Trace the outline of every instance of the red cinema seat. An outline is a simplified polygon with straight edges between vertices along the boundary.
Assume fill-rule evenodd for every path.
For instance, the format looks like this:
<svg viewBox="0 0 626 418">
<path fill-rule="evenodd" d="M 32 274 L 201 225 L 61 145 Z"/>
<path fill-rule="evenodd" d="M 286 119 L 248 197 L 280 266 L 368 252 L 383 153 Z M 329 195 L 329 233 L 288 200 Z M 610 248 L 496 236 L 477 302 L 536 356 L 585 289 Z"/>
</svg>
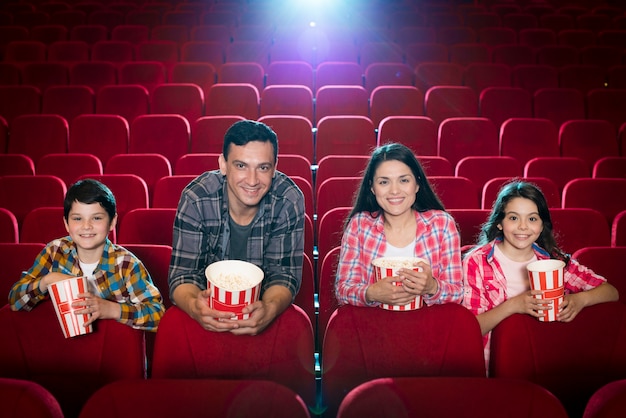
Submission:
<svg viewBox="0 0 626 418">
<path fill-rule="evenodd" d="M 323 86 L 317 90 L 315 102 L 315 119 L 319 125 L 322 119 L 327 116 L 333 116 L 344 115 L 369 117 L 369 95 L 366 89 L 360 86 L 344 85 L 340 86 Z"/>
<path fill-rule="evenodd" d="M 32 209 L 25 217 L 20 232 L 20 243 L 48 243 L 54 240 L 68 235 L 64 222 L 64 210 L 61 202 L 60 204 L 54 207 L 39 207 Z M 110 234 L 110 239 L 115 242 L 114 235 Z M 33 257 L 31 264 L 35 261 Z"/>
<path fill-rule="evenodd" d="M 446 176 L 430 176 L 429 181 L 439 198 L 446 208 L 451 209 L 480 209 L 480 202 L 478 189 L 470 179 L 464 177 Z"/>
<path fill-rule="evenodd" d="M 7 175 L 35 175 L 35 165 L 31 158 L 23 154 L 0 154 L 0 176 Z"/>
<path fill-rule="evenodd" d="M 539 187 L 545 196 L 549 207 L 552 208 L 561 208 L 561 193 L 556 183 L 548 178 L 542 177 L 515 177 L 520 180 L 529 182 Z M 503 185 L 515 179 L 511 177 L 495 177 L 485 183 L 482 190 L 482 194 L 481 207 L 484 209 L 491 209 L 499 192 Z"/>
<path fill-rule="evenodd" d="M 185 117 L 190 123 L 204 115 L 204 94 L 202 90 L 198 85 L 190 83 L 170 83 L 166 84 L 162 84 L 156 87 L 150 96 L 150 112 L 153 114 L 176 114 Z"/>
<path fill-rule="evenodd" d="M 28 115 L 39 114 L 41 111 L 41 99 L 42 95 L 40 90 L 34 86 L 22 85 L 8 85 L 4 86 L 0 86 L 0 116 L 10 125 L 15 118 L 21 115 Z"/>
<path fill-rule="evenodd" d="M 258 119 L 259 115 L 260 94 L 254 85 L 246 83 L 230 84 L 220 84 L 218 83 L 210 87 L 208 94 L 205 98 L 205 116 L 232 115 L 237 115 L 252 120 Z"/>
<path fill-rule="evenodd" d="M 223 115 L 219 116 L 204 116 L 193 121 L 190 121 L 191 127 L 191 136 L 190 153 L 222 153 L 222 147 L 225 134 L 229 127 L 238 121 L 244 120 L 244 116 L 228 115 Z"/>
<path fill-rule="evenodd" d="M 546 119 L 526 118 L 512 118 L 505 121 L 500 128 L 500 155 L 515 157 L 522 166 L 529 160 L 536 157 L 556 157 L 560 156 L 558 140 L 558 132 L 554 123 Z"/>
<path fill-rule="evenodd" d="M 195 84 L 202 89 L 203 97 L 206 98 L 211 86 L 216 83 L 216 71 L 214 66 L 210 63 L 194 62 L 178 62 L 173 65 L 168 76 L 170 83 L 190 83 Z"/>
<path fill-rule="evenodd" d="M 104 115 L 118 115 L 123 117 L 130 125 L 138 117 L 149 113 L 149 92 L 144 86 L 137 84 L 129 85 L 107 85 L 102 87 L 97 94 L 96 99 L 96 113 Z"/>
<path fill-rule="evenodd" d="M 611 245 L 615 247 L 622 246 L 626 246 L 626 210 L 620 212 L 614 217 L 613 222 L 611 228 Z"/>
<path fill-rule="evenodd" d="M 609 121 L 603 120 L 578 119 L 565 122 L 561 127 L 559 134 L 559 140 L 562 157 L 576 157 L 584 160 L 587 164 L 589 171 L 591 171 L 598 160 L 604 157 L 610 156 L 615 157 L 619 156 L 619 152 L 615 128 Z"/>
<path fill-rule="evenodd" d="M 312 92 L 308 87 L 300 85 L 271 85 L 264 88 L 261 94 L 260 103 L 260 116 L 277 115 L 294 115 L 304 117 L 313 122 L 313 96 Z"/>
<path fill-rule="evenodd" d="M 328 116 L 318 121 L 317 129 L 315 157 L 317 161 L 328 155 L 368 155 L 376 145 L 376 135 L 373 123 L 368 117 L 352 115 L 352 116 L 336 116 Z"/>
<path fill-rule="evenodd" d="M 468 156 L 460 160 L 457 164 L 455 170 L 455 176 L 467 178 L 472 181 L 477 190 L 482 191 L 484 184 L 493 178 L 498 177 L 518 177 L 522 175 L 522 169 L 517 160 L 512 157 L 500 156 Z"/>
<path fill-rule="evenodd" d="M 0 284 L 0 290 L 3 295 L 8 295 L 14 284 L 21 278 L 22 272 L 29 270 L 33 264 L 37 255 L 43 250 L 45 245 L 43 242 L 33 243 L 6 243 L 2 242 L 0 246 L 1 253 L 0 260 L 3 264 L 5 268 Z M 8 297 L 5 297 L 0 300 L 0 307 L 8 304 Z"/>
<path fill-rule="evenodd" d="M 585 161 L 576 157 L 535 157 L 525 163 L 524 172 L 524 177 L 545 177 L 550 179 L 555 182 L 561 191 L 568 182 L 576 178 L 581 178 L 590 177 L 590 173 L 589 168 Z"/>
<path fill-rule="evenodd" d="M 37 114 L 35 115 L 22 115 L 17 117 L 10 125 L 10 138 L 7 151 L 13 154 L 22 154 L 27 155 L 32 158 L 36 165 L 43 156 L 52 153 L 66 153 L 68 149 L 68 145 L 69 129 L 67 121 L 62 117 L 58 115 L 45 115 Z"/>
<path fill-rule="evenodd" d="M 595 209 L 604 214 L 610 225 L 618 213 L 624 210 L 626 197 L 626 179 L 610 178 L 582 178 L 572 180 L 565 185 L 562 195 L 563 199 L 562 208 L 574 208 L 578 207 Z"/>
<path fill-rule="evenodd" d="M 602 213 L 596 210 L 587 208 L 551 208 L 550 211 L 553 227 L 554 234 L 559 247 L 569 254 L 572 254 L 582 248 L 590 246 L 606 246 L 610 245 L 610 226 Z"/>
<path fill-rule="evenodd" d="M 123 223 L 119 227 L 118 241 L 121 245 L 130 244 L 143 244 L 172 245 L 172 237 L 174 220 L 176 213 L 176 209 L 172 208 L 137 208 L 130 211 L 125 215 Z"/>
<path fill-rule="evenodd" d="M 469 156 L 499 156 L 499 151 L 498 128 L 494 122 L 487 118 L 469 117 L 456 117 L 444 120 L 439 126 L 438 143 L 438 150 L 437 154 L 447 159 L 454 168 L 462 158 Z"/>
<path fill-rule="evenodd" d="M 566 122 L 570 120 L 581 119 L 585 119 L 585 102 L 583 94 L 579 91 L 575 89 L 561 87 L 559 88 L 543 88 L 535 91 L 533 98 L 533 115 L 537 118 L 541 118 L 551 120 L 558 128 Z"/>
<path fill-rule="evenodd" d="M 583 418 L 601 418 L 618 417 L 626 414 L 626 379 L 621 379 L 607 384 L 596 391 L 589 400 L 585 408 Z"/>
<path fill-rule="evenodd" d="M 478 117 L 478 96 L 470 87 L 464 86 L 434 86 L 427 91 L 425 95 L 425 115 L 431 118 L 438 126 L 444 119 L 455 117 Z"/>
<path fill-rule="evenodd" d="M 606 156 L 598 159 L 594 164 L 592 171 L 592 177 L 597 178 L 626 178 L 626 157 L 618 156 Z"/>
<path fill-rule="evenodd" d="M 166 309 L 172 306 L 169 294 L 168 277 L 172 248 L 170 245 L 145 244 L 135 244 L 123 243 L 123 247 L 130 251 L 140 259 L 150 274 L 153 283 L 160 291 Z M 149 360 L 151 360 L 152 353 L 150 352 L 150 356 Z"/>
<path fill-rule="evenodd" d="M 94 155 L 85 153 L 55 153 L 45 155 L 37 162 L 36 167 L 37 174 L 52 175 L 58 177 L 65 182 L 68 189 L 78 178 L 88 175 L 101 175 L 103 172 L 102 162 Z"/>
<path fill-rule="evenodd" d="M 114 63 L 105 61 L 82 61 L 74 64 L 70 67 L 69 74 L 69 85 L 83 85 L 92 89 L 97 96 L 102 88 L 116 85 L 118 80 L 116 65 Z"/>
<path fill-rule="evenodd" d="M 64 415 L 58 402 L 50 392 L 42 386 L 37 383 L 22 379 L 0 378 L 0 401 L 3 405 L 4 411 L 3 415 L 7 418 L 15 418 L 23 416 L 27 416 L 35 418 L 64 418 Z"/>
<path fill-rule="evenodd" d="M 58 177 L 47 175 L 7 175 L 0 178 L 0 207 L 10 210 L 15 216 L 18 222 L 20 229 L 26 215 L 35 208 L 43 206 L 62 206 L 67 189 L 65 183 Z M 32 192 L 37 190 L 37 194 Z"/>
<path fill-rule="evenodd" d="M 164 177 L 158 180 L 155 186 L 152 207 L 157 208 L 177 208 L 183 189 L 193 180 L 198 176 L 196 175 L 176 175 L 174 176 Z"/>
<path fill-rule="evenodd" d="M 124 117 L 117 115 L 104 115 L 84 114 L 76 117 L 70 126 L 69 149 L 69 153 L 90 153 L 96 156 L 102 163 L 105 167 L 110 158 L 114 155 L 128 153 L 129 125 Z"/>
<path fill-rule="evenodd" d="M 146 88 L 150 94 L 152 93 L 156 87 L 166 82 L 167 67 L 162 61 L 134 61 L 132 62 L 127 62 L 121 65 L 118 71 L 119 84 L 137 84 Z"/>
<path fill-rule="evenodd" d="M 179 157 L 189 152 L 191 133 L 189 122 L 182 115 L 168 114 L 139 115 L 131 124 L 129 143 L 129 153 L 157 153 L 162 155 L 168 159 L 172 167 Z"/>
<path fill-rule="evenodd" d="M 4 208 L 0 208 L 0 243 L 19 243 L 19 229 L 16 217 L 12 212 Z"/>
<path fill-rule="evenodd" d="M 626 302 L 626 281 L 621 271 L 621 261 L 626 254 L 626 247 L 612 247 L 604 245 L 597 245 L 591 244 L 575 251 L 571 256 L 583 265 L 591 269 L 596 273 L 606 278 L 608 282 L 618 289 L 620 297 L 620 302 Z"/>
<path fill-rule="evenodd" d="M 265 71 L 261 64 L 254 62 L 228 62 L 217 67 L 217 82 L 225 84 L 242 83 L 246 83 L 254 85 L 260 93 L 265 86 Z"/>
<path fill-rule="evenodd" d="M 369 104 L 369 112 L 370 118 L 375 126 L 379 126 L 380 122 L 386 117 L 391 116 L 423 116 L 423 93 L 413 86 L 405 86 L 383 85 L 374 88 L 370 95 Z"/>
<path fill-rule="evenodd" d="M 148 187 L 150 202 L 152 202 L 153 194 L 156 183 L 160 178 L 172 175 L 172 165 L 168 159 L 160 153 L 140 153 L 116 154 L 109 159 L 104 169 L 104 174 L 135 174 L 143 179 Z"/>
<path fill-rule="evenodd" d="M 303 116 L 293 115 L 269 115 L 261 116 L 258 121 L 267 124 L 276 134 L 279 141 L 279 152 L 282 154 L 289 154 L 300 155 L 305 158 L 310 162 L 314 161 L 314 150 L 313 129 L 311 121 L 307 118 Z"/>
<path fill-rule="evenodd" d="M 425 156 L 434 156 L 438 155 L 437 147 L 438 139 L 438 128 L 434 121 L 428 117 L 422 116 L 388 116 L 382 120 L 378 126 L 377 144 L 382 145 L 388 142 L 399 142 L 409 147 L 416 155 Z"/>
<path fill-rule="evenodd" d="M 93 90 L 87 86 L 79 85 L 71 85 L 67 86 L 52 86 L 46 89 L 43 95 L 42 108 L 42 113 L 47 114 L 57 114 L 63 117 L 70 125 L 76 116 L 83 114 L 93 114 L 95 109 L 95 98 Z"/>
</svg>

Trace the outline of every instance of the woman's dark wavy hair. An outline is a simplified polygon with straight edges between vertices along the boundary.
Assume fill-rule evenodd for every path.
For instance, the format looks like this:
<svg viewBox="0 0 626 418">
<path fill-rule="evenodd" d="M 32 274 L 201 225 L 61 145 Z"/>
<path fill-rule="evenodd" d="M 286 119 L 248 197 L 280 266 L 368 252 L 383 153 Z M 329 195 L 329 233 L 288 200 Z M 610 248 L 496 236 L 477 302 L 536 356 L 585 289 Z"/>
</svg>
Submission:
<svg viewBox="0 0 626 418">
<path fill-rule="evenodd" d="M 554 258 L 569 262 L 569 255 L 565 254 L 558 246 L 553 231 L 553 226 L 548 205 L 545 197 L 541 190 L 535 185 L 531 183 L 517 180 L 514 180 L 502 186 L 494 203 L 488 220 L 482 226 L 478 241 L 478 246 L 484 245 L 494 240 L 494 239 L 503 237 L 503 233 L 498 227 L 504 218 L 506 205 L 513 199 L 519 197 L 531 200 L 535 203 L 538 209 L 538 213 L 543 223 L 543 230 L 535 243 L 548 252 L 552 258 Z"/>
<path fill-rule="evenodd" d="M 376 213 L 382 210 L 376 200 L 375 196 L 371 191 L 376 170 L 382 162 L 395 160 L 406 164 L 411 170 L 419 186 L 415 201 L 412 208 L 421 212 L 433 209 L 445 210 L 444 206 L 433 190 L 427 178 L 421 165 L 414 154 L 409 148 L 402 144 L 396 143 L 388 143 L 373 150 L 370 160 L 364 171 L 362 180 L 358 189 L 355 195 L 353 208 L 348 217 L 348 220 L 358 213 L 363 212 Z"/>
</svg>

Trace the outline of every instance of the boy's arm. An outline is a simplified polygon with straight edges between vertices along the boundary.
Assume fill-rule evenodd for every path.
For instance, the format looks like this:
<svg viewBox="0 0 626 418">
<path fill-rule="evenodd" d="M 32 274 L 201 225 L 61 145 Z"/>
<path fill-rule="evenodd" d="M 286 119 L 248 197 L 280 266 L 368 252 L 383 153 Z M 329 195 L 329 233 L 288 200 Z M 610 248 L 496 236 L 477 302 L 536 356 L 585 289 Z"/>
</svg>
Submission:
<svg viewBox="0 0 626 418">
<path fill-rule="evenodd" d="M 131 264 L 132 266 L 129 272 L 123 274 L 118 280 L 125 280 L 125 285 L 115 286 L 121 289 L 126 288 L 128 295 L 119 299 L 121 311 L 118 321 L 126 324 L 134 328 L 150 331 L 156 331 L 159 322 L 165 311 L 165 309 L 161 295 L 159 291 L 153 284 L 149 274 L 143 265 L 138 261 Z"/>
</svg>

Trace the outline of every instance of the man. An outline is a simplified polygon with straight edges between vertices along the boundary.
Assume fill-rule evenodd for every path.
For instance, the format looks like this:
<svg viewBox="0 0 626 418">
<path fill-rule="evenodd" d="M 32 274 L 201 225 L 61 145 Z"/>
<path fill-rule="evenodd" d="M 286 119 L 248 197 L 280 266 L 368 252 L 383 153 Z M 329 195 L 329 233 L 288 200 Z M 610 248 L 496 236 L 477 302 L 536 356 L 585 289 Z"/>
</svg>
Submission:
<svg viewBox="0 0 626 418">
<path fill-rule="evenodd" d="M 204 173 L 192 181 L 183 192 L 178 206 L 173 233 L 173 250 L 169 274 L 170 295 L 174 303 L 192 317 L 206 330 L 254 335 L 262 331 L 289 306 L 301 286 L 304 239 L 304 196 L 291 179 L 276 170 L 278 149 L 276 134 L 267 126 L 258 122 L 247 120 L 237 122 L 229 128 L 225 135 L 222 153 L 219 157 L 219 170 Z M 229 320 L 232 314 L 211 309 L 208 302 L 210 296 L 204 271 L 209 264 L 224 259 L 241 259 L 259 266 L 265 273 L 260 300 L 243 309 L 251 316 L 245 320 Z"/>
</svg>

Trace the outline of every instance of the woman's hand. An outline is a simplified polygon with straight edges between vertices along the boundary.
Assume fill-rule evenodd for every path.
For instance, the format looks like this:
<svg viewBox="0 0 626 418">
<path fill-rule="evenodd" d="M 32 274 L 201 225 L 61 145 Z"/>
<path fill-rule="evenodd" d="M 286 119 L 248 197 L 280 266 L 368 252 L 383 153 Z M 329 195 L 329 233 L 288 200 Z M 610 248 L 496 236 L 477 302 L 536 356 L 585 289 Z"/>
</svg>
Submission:
<svg viewBox="0 0 626 418">
<path fill-rule="evenodd" d="M 396 276 L 394 277 L 386 277 L 368 286 L 366 293 L 367 300 L 371 302 L 376 302 L 394 305 L 404 305 L 409 303 L 415 299 L 415 294 L 409 293 L 402 284 L 403 279 Z"/>
<path fill-rule="evenodd" d="M 402 279 L 402 287 L 409 293 L 415 295 L 432 295 L 436 293 L 438 289 L 437 281 L 432 277 L 432 271 L 431 266 L 421 261 L 416 265 L 419 267 L 419 271 L 404 268 L 399 270 L 398 273 L 399 278 Z"/>
</svg>

